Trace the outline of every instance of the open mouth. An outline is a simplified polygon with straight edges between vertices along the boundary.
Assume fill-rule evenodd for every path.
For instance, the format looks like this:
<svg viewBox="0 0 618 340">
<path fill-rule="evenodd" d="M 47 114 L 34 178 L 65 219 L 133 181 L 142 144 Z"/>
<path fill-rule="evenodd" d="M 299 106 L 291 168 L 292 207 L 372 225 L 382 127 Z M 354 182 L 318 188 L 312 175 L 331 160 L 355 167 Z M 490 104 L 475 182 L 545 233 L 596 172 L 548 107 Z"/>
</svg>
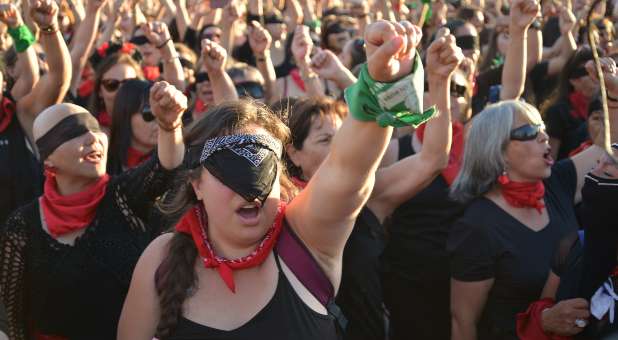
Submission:
<svg viewBox="0 0 618 340">
<path fill-rule="evenodd" d="M 544 159 L 546 164 L 550 166 L 554 164 L 554 161 L 551 155 L 551 150 L 548 150 L 543 156 Z"/>
<path fill-rule="evenodd" d="M 259 202 L 250 202 L 252 203 L 247 203 L 242 206 L 238 209 L 236 211 L 237 214 L 243 222 L 245 224 L 254 225 L 259 222 L 259 216 L 261 205 Z"/>
<path fill-rule="evenodd" d="M 101 159 L 102 160 L 103 153 L 99 151 L 92 151 L 84 156 L 83 158 L 88 162 L 96 164 L 100 163 Z"/>
</svg>

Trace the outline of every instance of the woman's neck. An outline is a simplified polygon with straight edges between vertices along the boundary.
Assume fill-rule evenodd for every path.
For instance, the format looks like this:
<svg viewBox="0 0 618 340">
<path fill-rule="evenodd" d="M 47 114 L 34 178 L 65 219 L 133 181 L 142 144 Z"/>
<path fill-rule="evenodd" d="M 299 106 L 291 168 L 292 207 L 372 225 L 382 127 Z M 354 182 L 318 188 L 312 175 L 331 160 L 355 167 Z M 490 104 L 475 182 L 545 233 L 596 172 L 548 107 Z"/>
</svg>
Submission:
<svg viewBox="0 0 618 340">
<path fill-rule="evenodd" d="M 65 196 L 75 194 L 81 192 L 85 190 L 99 180 L 99 178 L 94 178 L 78 177 L 70 176 L 56 175 L 56 180 L 57 190 L 60 195 Z"/>
<path fill-rule="evenodd" d="M 252 253 L 259 245 L 262 241 L 265 235 L 254 242 L 250 242 L 243 244 L 228 239 L 224 236 L 217 233 L 216 228 L 208 227 L 208 240 L 215 254 L 215 255 L 228 259 L 238 259 L 246 256 Z"/>
</svg>

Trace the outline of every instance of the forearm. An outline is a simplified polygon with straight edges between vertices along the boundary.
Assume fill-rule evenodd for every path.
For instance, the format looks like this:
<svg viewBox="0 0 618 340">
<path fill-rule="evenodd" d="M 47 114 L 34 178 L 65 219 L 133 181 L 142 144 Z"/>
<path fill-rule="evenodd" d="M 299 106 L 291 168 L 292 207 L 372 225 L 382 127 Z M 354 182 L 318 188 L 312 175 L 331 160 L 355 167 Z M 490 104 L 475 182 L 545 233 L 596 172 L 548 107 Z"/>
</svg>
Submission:
<svg viewBox="0 0 618 340">
<path fill-rule="evenodd" d="M 526 41 L 527 53 L 526 64 L 526 74 L 531 71 L 534 66 L 541 62 L 542 58 L 542 34 L 540 29 L 532 28 L 528 29 L 528 33 Z"/>
<path fill-rule="evenodd" d="M 450 79 L 444 79 L 440 80 L 429 80 L 429 96 L 432 104 L 436 106 L 438 112 L 437 116 L 427 122 L 423 144 L 421 151 L 421 157 L 425 162 L 429 162 L 436 171 L 442 170 L 448 163 L 449 154 L 451 146 L 452 133 L 450 103 Z"/>
<path fill-rule="evenodd" d="M 184 41 L 185 35 L 186 35 L 187 27 L 189 27 L 191 20 L 186 7 L 184 0 L 180 0 L 182 1 L 178 1 L 176 8 L 176 25 L 179 33 L 180 41 Z"/>
<path fill-rule="evenodd" d="M 86 63 L 90 54 L 96 38 L 96 34 L 98 30 L 100 19 L 100 10 L 87 13 L 87 14 L 83 21 L 79 26 L 75 35 L 74 39 L 76 42 L 70 51 L 72 67 L 71 92 L 75 92 L 80 81 L 82 70 Z"/>
<path fill-rule="evenodd" d="M 288 30 L 289 32 L 293 32 L 296 27 L 296 25 L 304 23 L 303 9 L 298 0 L 287 0 L 287 4 L 289 7 L 288 15 L 289 13 Z"/>
<path fill-rule="evenodd" d="M 317 97 L 324 96 L 325 92 L 321 81 L 318 75 L 313 72 L 308 65 L 308 63 L 299 63 L 299 70 L 303 81 L 305 86 L 305 91 L 307 95 L 311 97 L 313 96 Z"/>
<path fill-rule="evenodd" d="M 523 92 L 526 70 L 526 54 L 527 56 L 526 45 L 527 33 L 524 31 L 516 29 L 511 29 L 511 34 L 510 45 L 506 54 L 502 75 L 502 89 L 500 95 L 501 100 L 518 99 Z"/>
<path fill-rule="evenodd" d="M 216 71 L 209 71 L 208 73 L 212 88 L 213 96 L 215 104 L 219 104 L 226 101 L 232 101 L 238 99 L 238 95 L 233 82 L 227 73 L 223 70 Z"/>
<path fill-rule="evenodd" d="M 274 66 L 269 51 L 265 51 L 265 53 L 261 54 L 255 54 L 256 60 L 256 64 L 258 69 L 262 75 L 265 81 L 265 92 L 266 102 L 270 103 L 279 98 L 279 94 L 277 93 L 276 80 L 276 74 Z"/>
<path fill-rule="evenodd" d="M 184 92 L 186 86 L 184 74 L 184 71 L 180 62 L 179 55 L 175 48 L 172 40 L 169 40 L 160 50 L 163 61 L 163 75 L 165 80 L 169 83 L 173 85 L 179 90 Z"/>
<path fill-rule="evenodd" d="M 46 76 L 45 89 L 43 93 L 50 101 L 44 105 L 47 106 L 61 102 L 70 85 L 72 73 L 71 60 L 70 54 L 61 34 L 59 30 L 52 34 L 47 34 L 41 33 L 39 41 L 47 57 L 47 62 L 50 70 Z M 42 79 L 39 83 L 43 81 Z"/>
<path fill-rule="evenodd" d="M 159 161 L 163 167 L 168 170 L 174 169 L 181 165 L 184 157 L 185 148 L 183 140 L 182 129 L 180 126 L 172 131 L 167 131 L 161 128 L 159 128 L 157 149 Z"/>
<path fill-rule="evenodd" d="M 17 58 L 16 68 L 22 71 L 17 78 L 11 90 L 11 94 L 14 100 L 18 101 L 30 92 L 38 81 L 39 79 L 39 70 L 38 59 L 34 47 L 30 46 L 23 52 L 17 54 L 18 60 Z"/>
<path fill-rule="evenodd" d="M 451 340 L 477 340 L 477 334 L 476 325 L 473 323 L 467 323 L 459 319 L 453 315 L 452 320 L 452 333 Z"/>
<path fill-rule="evenodd" d="M 116 28 L 116 23 L 118 19 L 116 15 L 114 15 L 108 19 L 103 32 L 96 43 L 96 46 L 100 46 L 106 42 L 112 41 L 112 37 Z"/>
<path fill-rule="evenodd" d="M 341 90 L 343 90 L 350 86 L 352 86 L 355 82 L 356 84 L 357 79 L 352 73 L 351 71 L 344 67 L 340 70 L 340 71 L 333 79 L 333 80 Z"/>
<path fill-rule="evenodd" d="M 235 21 L 231 22 L 225 22 L 225 20 L 222 26 L 221 46 L 223 46 L 231 57 L 232 52 L 234 45 L 234 33 Z M 229 61 L 230 63 L 232 58 L 229 58 L 228 63 Z"/>
</svg>

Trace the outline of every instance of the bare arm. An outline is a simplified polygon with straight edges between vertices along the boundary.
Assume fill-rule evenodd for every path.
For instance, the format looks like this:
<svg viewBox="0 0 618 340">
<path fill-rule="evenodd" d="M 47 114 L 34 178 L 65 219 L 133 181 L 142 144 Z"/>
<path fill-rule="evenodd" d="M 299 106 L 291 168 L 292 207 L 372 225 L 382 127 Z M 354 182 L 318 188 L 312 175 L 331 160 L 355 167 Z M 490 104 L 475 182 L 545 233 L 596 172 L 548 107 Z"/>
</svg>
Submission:
<svg viewBox="0 0 618 340">
<path fill-rule="evenodd" d="M 232 80 L 224 69 L 227 57 L 227 53 L 225 49 L 219 45 L 207 39 L 202 41 L 202 59 L 206 68 L 212 88 L 213 96 L 215 104 L 219 104 L 226 101 L 238 100 L 238 95 Z"/>
<path fill-rule="evenodd" d="M 451 315 L 452 321 L 451 325 L 452 329 L 452 340 L 477 340 L 477 325 L 479 321 L 486 303 L 489 292 L 494 282 L 494 278 L 482 281 L 468 282 L 451 279 Z"/>
<path fill-rule="evenodd" d="M 187 29 L 190 25 L 191 21 L 186 5 L 186 0 L 175 0 L 176 10 L 176 24 L 180 39 L 180 41 L 184 41 L 185 36 L 187 31 Z"/>
<path fill-rule="evenodd" d="M 287 21 L 286 20 L 288 31 L 294 31 L 297 25 L 302 24 L 304 19 L 303 14 L 303 8 L 298 0 L 287 0 L 287 9 L 286 13 Z"/>
<path fill-rule="evenodd" d="M 272 42 L 272 38 L 267 30 L 254 20 L 249 28 L 249 43 L 254 55 L 256 59 L 256 64 L 265 81 L 265 97 L 267 103 L 272 103 L 279 99 L 281 96 L 276 85 L 276 74 L 270 53 L 270 47 Z"/>
<path fill-rule="evenodd" d="M 339 286 L 342 254 L 345 243 L 352 229 L 353 223 L 362 206 L 368 199 L 374 183 L 374 174 L 386 149 L 392 133 L 392 128 L 382 128 L 374 122 L 362 122 L 349 115 L 334 138 L 329 154 L 307 186 L 289 205 L 286 215 L 291 226 L 312 252 L 335 287 Z M 420 40 L 420 35 L 415 32 L 407 32 L 403 36 L 398 34 L 394 24 L 381 21 L 369 26 L 366 35 L 369 72 L 374 80 L 386 82 L 398 79 L 410 72 L 414 58 L 414 49 Z"/>
<path fill-rule="evenodd" d="M 182 114 L 187 110 L 187 99 L 182 92 L 166 82 L 158 82 L 153 85 L 150 91 L 150 104 L 159 126 L 157 149 L 159 161 L 164 168 L 169 170 L 177 168 L 183 161 L 185 150 L 182 133 Z"/>
<path fill-rule="evenodd" d="M 548 75 L 555 75 L 562 71 L 562 70 L 568 61 L 575 52 L 577 48 L 576 42 L 573 33 L 573 28 L 575 27 L 576 21 L 574 14 L 567 7 L 563 7 L 560 14 L 560 24 L 561 36 L 557 43 L 560 42 L 559 54 L 549 61 L 548 70 Z"/>
<path fill-rule="evenodd" d="M 163 76 L 166 81 L 175 86 L 179 90 L 184 91 L 186 86 L 184 76 L 184 72 L 167 26 L 164 22 L 154 22 L 143 25 L 142 29 L 151 44 L 160 50 L 163 61 Z"/>
<path fill-rule="evenodd" d="M 84 19 L 78 27 L 73 40 L 75 42 L 70 51 L 71 61 L 72 66 L 71 93 L 75 93 L 80 82 L 82 71 L 87 62 L 92 50 L 95 41 L 99 26 L 102 6 L 105 1 L 103 0 L 89 0 L 88 2 L 86 14 Z"/>
<path fill-rule="evenodd" d="M 350 70 L 349 70 L 343 65 L 338 57 L 332 52 L 328 50 L 321 50 L 315 54 L 311 60 L 311 69 L 317 73 L 322 79 L 333 81 L 339 89 L 343 90 L 348 87 L 354 84 L 357 80 Z"/>
<path fill-rule="evenodd" d="M 504 66 L 502 74 L 502 90 L 500 94 L 501 100 L 514 99 L 518 99 L 523 92 L 527 70 L 527 51 L 528 28 L 536 17 L 540 9 L 538 4 L 531 0 L 515 0 L 512 5 L 510 15 L 510 24 L 509 28 L 510 38 L 510 44 L 506 54 Z"/>
<path fill-rule="evenodd" d="M 419 153 L 405 158 L 388 167 L 378 170 L 376 177 L 376 183 L 368 205 L 377 216 L 382 220 L 392 213 L 397 207 L 415 195 L 433 181 L 448 164 L 451 142 L 450 85 L 452 73 L 463 59 L 463 55 L 460 49 L 456 47 L 454 37 L 445 29 L 439 33 L 438 37 L 427 50 L 427 67 L 430 99 L 432 104 L 436 105 L 439 114 L 427 123 L 422 149 Z"/>
<path fill-rule="evenodd" d="M 234 39 L 235 25 L 241 17 L 242 13 L 241 14 L 242 9 L 240 3 L 233 1 L 222 11 L 221 24 L 221 28 L 223 33 L 221 37 L 221 45 L 225 48 L 230 56 L 232 52 L 234 47 Z"/>
<path fill-rule="evenodd" d="M 313 48 L 314 48 L 313 43 L 309 34 L 309 28 L 304 25 L 298 25 L 294 33 L 292 45 L 292 53 L 294 57 L 305 85 L 305 91 L 308 96 L 323 96 L 325 92 L 322 83 L 316 73 L 312 69 L 310 55 Z"/>
<path fill-rule="evenodd" d="M 103 32 L 99 37 L 96 43 L 96 46 L 100 46 L 106 42 L 111 41 L 117 25 L 119 21 L 122 14 L 120 13 L 123 2 L 123 0 L 114 0 L 113 8 L 107 19 L 104 23 L 104 28 Z"/>
</svg>

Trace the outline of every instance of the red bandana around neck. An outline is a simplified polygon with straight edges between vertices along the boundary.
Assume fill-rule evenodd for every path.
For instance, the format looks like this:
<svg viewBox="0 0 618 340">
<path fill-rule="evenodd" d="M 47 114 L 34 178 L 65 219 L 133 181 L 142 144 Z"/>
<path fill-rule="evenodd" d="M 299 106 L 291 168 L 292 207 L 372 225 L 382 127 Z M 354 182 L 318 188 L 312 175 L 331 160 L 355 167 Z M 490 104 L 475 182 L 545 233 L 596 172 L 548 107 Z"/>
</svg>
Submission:
<svg viewBox="0 0 618 340">
<path fill-rule="evenodd" d="M 298 87 L 304 92 L 306 91 L 305 89 L 305 85 L 304 81 L 301 76 L 299 69 L 296 68 L 296 69 L 291 70 L 290 73 L 291 78 L 297 86 Z"/>
<path fill-rule="evenodd" d="M 244 257 L 237 259 L 226 259 L 216 255 L 207 237 L 207 219 L 205 215 L 204 208 L 198 203 L 185 214 L 176 226 L 176 231 L 191 235 L 202 259 L 205 268 L 210 268 L 217 269 L 220 276 L 230 290 L 235 293 L 235 284 L 233 275 L 233 271 L 254 267 L 263 263 L 270 253 L 276 242 L 283 226 L 283 221 L 285 214 L 285 203 L 281 202 L 273 226 L 269 229 L 264 238 L 252 253 Z"/>
<path fill-rule="evenodd" d="M 160 71 L 159 66 L 142 66 L 142 70 L 146 79 L 152 81 L 156 81 L 160 76 Z"/>
<path fill-rule="evenodd" d="M 4 96 L 0 103 L 0 132 L 3 132 L 7 128 L 11 122 L 15 113 L 15 104 L 8 97 Z"/>
<path fill-rule="evenodd" d="M 571 108 L 570 114 L 575 118 L 579 119 L 586 120 L 588 116 L 588 109 L 589 101 L 582 93 L 578 91 L 573 91 L 569 96 L 569 101 Z"/>
<path fill-rule="evenodd" d="M 307 185 L 309 183 L 303 180 L 298 177 L 291 177 L 291 180 L 296 187 L 301 190 L 305 188 Z"/>
<path fill-rule="evenodd" d="M 95 217 L 96 209 L 105 194 L 107 185 L 110 179 L 109 175 L 106 174 L 97 180 L 97 182 L 80 192 L 74 194 L 63 196 L 57 190 L 56 176 L 50 173 L 46 173 L 46 178 L 44 188 L 44 193 L 40 201 L 49 233 L 55 238 L 84 228 L 90 224 Z"/>
<path fill-rule="evenodd" d="M 109 128 L 110 127 L 111 127 L 112 120 L 111 116 L 107 111 L 103 110 L 104 111 L 100 111 L 96 118 L 101 126 Z"/>
<path fill-rule="evenodd" d="M 449 186 L 452 184 L 459 173 L 461 166 L 463 156 L 464 144 L 464 127 L 462 123 L 458 122 L 452 122 L 452 140 L 448 163 L 447 167 L 441 173 L 443 177 Z M 426 124 L 422 124 L 416 131 L 417 137 L 421 143 L 423 143 Z"/>
<path fill-rule="evenodd" d="M 146 153 L 140 151 L 130 146 L 129 146 L 127 150 L 127 154 L 126 165 L 128 169 L 133 168 L 141 164 L 145 161 L 150 158 L 150 152 L 146 152 Z"/>
<path fill-rule="evenodd" d="M 540 214 L 545 206 L 542 201 L 544 197 L 545 191 L 544 185 L 542 181 L 532 182 L 515 182 L 510 180 L 505 174 L 499 176 L 498 181 L 500 183 L 503 196 L 509 205 L 519 208 L 535 208 Z"/>
</svg>

